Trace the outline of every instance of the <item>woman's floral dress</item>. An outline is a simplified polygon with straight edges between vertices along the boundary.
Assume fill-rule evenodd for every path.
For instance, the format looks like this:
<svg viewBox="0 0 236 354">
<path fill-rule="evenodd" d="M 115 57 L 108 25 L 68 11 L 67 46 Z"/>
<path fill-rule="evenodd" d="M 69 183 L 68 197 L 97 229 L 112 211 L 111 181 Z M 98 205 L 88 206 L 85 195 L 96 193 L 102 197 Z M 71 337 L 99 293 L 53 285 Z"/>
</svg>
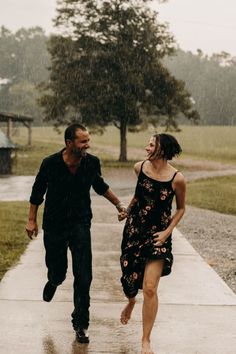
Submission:
<svg viewBox="0 0 236 354">
<path fill-rule="evenodd" d="M 121 247 L 122 251 L 120 259 L 122 274 L 121 281 L 124 292 L 128 298 L 136 296 L 138 289 L 142 289 L 142 285 L 146 261 L 151 259 L 156 260 L 161 259 L 165 259 L 162 276 L 170 274 L 173 261 L 171 234 L 162 246 L 158 247 L 154 247 L 154 241 L 153 234 L 159 231 L 165 230 L 169 225 L 171 218 L 172 200 L 173 202 L 174 192 L 172 188 L 172 182 L 175 176 L 178 171 L 177 170 L 170 181 L 163 182 L 153 179 L 144 174 L 142 164 L 135 191 L 135 201 L 131 208 L 130 212 L 127 218 L 123 233 L 123 238 Z"/>
</svg>

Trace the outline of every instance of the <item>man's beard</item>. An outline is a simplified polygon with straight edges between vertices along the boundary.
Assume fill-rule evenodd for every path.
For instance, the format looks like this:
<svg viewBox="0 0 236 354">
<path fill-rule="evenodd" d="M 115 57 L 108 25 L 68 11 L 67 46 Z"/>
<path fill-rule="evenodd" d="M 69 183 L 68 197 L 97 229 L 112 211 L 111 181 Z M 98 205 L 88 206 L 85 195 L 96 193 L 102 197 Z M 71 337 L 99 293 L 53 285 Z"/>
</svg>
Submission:
<svg viewBox="0 0 236 354">
<path fill-rule="evenodd" d="M 84 149 L 79 149 L 76 147 L 75 146 L 72 150 L 73 155 L 78 158 L 81 158 L 86 155 L 86 150 Z"/>
</svg>

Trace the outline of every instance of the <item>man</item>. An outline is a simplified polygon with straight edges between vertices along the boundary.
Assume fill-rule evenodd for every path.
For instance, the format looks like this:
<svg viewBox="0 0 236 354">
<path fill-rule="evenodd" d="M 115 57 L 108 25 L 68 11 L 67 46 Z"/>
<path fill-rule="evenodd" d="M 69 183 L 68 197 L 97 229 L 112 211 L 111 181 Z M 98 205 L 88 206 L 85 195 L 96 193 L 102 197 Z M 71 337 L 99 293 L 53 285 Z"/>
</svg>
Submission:
<svg viewBox="0 0 236 354">
<path fill-rule="evenodd" d="M 72 256 L 72 264 L 74 279 L 74 310 L 72 314 L 72 322 L 76 335 L 77 340 L 81 343 L 89 343 L 89 338 L 87 330 L 89 325 L 90 287 L 92 279 L 92 262 L 90 229 L 92 216 L 90 194 L 91 185 L 96 192 L 109 200 L 120 212 L 126 209 L 102 178 L 99 159 L 95 156 L 87 153 L 90 139 L 88 130 L 82 124 L 72 124 L 65 131 L 65 148 L 43 160 L 33 186 L 30 201 L 29 219 L 26 228 L 27 233 L 30 238 L 38 234 L 37 217 L 38 206 L 43 202 L 45 192 L 46 196 L 43 219 L 44 243 L 46 254 L 45 260 L 48 271 L 48 280 L 43 291 L 43 301 L 51 302 L 57 288 L 65 279 L 67 270 L 67 250 L 69 246 Z"/>
</svg>

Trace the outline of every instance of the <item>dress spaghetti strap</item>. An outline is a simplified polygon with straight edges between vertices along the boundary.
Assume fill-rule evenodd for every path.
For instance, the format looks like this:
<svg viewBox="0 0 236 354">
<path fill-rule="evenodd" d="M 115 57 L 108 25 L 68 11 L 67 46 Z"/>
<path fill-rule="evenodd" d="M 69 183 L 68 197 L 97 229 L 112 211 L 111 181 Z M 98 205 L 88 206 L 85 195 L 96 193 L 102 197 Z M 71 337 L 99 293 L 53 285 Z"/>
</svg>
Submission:
<svg viewBox="0 0 236 354">
<path fill-rule="evenodd" d="M 139 175 L 143 173 L 143 167 L 144 163 L 148 160 L 144 160 L 141 165 L 140 172 L 139 170 L 138 177 L 141 176 Z"/>
<path fill-rule="evenodd" d="M 174 182 L 173 181 L 176 175 L 179 171 L 176 171 L 173 176 L 171 180 L 170 181 L 170 182 Z"/>
<path fill-rule="evenodd" d="M 144 160 L 141 165 L 140 172 L 143 170 L 143 166 L 146 161 L 147 160 Z"/>
</svg>

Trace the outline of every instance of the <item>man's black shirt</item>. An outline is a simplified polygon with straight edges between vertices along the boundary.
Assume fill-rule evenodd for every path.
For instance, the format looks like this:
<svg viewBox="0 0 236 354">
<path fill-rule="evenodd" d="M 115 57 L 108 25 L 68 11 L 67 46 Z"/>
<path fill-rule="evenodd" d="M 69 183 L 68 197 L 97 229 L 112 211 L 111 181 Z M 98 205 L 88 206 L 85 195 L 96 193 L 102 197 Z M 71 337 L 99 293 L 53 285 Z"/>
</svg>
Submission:
<svg viewBox="0 0 236 354">
<path fill-rule="evenodd" d="M 45 192 L 46 196 L 43 218 L 43 230 L 49 230 L 63 228 L 70 228 L 70 223 L 90 223 L 92 216 L 90 193 L 91 185 L 97 194 L 103 195 L 108 190 L 109 186 L 104 181 L 101 175 L 101 171 L 99 159 L 95 156 L 88 154 L 82 158 L 79 166 L 75 174 L 71 173 L 64 161 L 62 156 L 63 150 L 48 157 L 43 160 L 33 186 L 30 200 L 31 204 L 39 205 L 43 202 Z"/>
</svg>

